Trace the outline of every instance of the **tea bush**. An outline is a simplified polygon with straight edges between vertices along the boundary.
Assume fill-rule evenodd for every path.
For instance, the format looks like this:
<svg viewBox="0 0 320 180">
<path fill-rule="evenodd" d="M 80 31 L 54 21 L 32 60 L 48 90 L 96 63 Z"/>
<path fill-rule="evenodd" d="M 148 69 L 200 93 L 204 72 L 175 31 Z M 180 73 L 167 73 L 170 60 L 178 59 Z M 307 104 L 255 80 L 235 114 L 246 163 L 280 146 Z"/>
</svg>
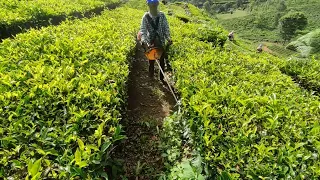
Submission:
<svg viewBox="0 0 320 180">
<path fill-rule="evenodd" d="M 114 143 L 124 138 L 121 127 L 119 123 L 126 103 L 127 93 L 126 85 L 129 71 L 127 59 L 135 46 L 134 36 L 139 26 L 140 18 L 140 11 L 121 8 L 113 11 L 106 11 L 102 16 L 82 21 L 78 20 L 64 23 L 60 26 L 44 28 L 40 30 L 33 30 L 25 34 L 21 34 L 12 40 L 6 40 L 0 44 L 0 140 L 0 177 L 4 178 L 25 179 L 41 179 L 45 178 L 64 179 L 93 179 L 106 176 L 105 168 L 113 165 L 109 155 L 113 148 Z"/>
</svg>

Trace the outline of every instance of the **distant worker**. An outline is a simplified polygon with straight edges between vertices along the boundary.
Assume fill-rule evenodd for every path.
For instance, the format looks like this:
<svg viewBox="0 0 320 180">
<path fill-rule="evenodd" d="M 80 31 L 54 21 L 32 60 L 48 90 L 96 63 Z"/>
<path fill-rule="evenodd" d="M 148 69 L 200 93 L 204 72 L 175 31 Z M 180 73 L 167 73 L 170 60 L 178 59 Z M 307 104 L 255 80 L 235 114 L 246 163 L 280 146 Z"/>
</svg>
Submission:
<svg viewBox="0 0 320 180">
<path fill-rule="evenodd" d="M 146 12 L 143 17 L 142 20 L 140 31 L 141 41 L 142 45 L 147 49 L 149 49 L 155 47 L 163 49 L 164 53 L 162 55 L 160 59 L 160 65 L 163 70 L 164 70 L 165 64 L 166 51 L 165 45 L 167 40 L 168 45 L 172 44 L 170 33 L 169 25 L 166 17 L 164 13 L 159 11 L 158 12 L 159 0 L 147 0 L 147 3 L 149 7 L 149 12 Z M 155 61 L 149 61 L 149 75 L 152 79 L 154 75 L 154 65 Z M 164 77 L 162 73 L 160 71 L 160 80 L 163 81 Z M 169 67 L 169 64 L 166 60 L 167 67 Z"/>
<path fill-rule="evenodd" d="M 257 48 L 258 53 L 261 53 L 263 49 L 261 48 L 263 47 L 261 43 Z"/>
<path fill-rule="evenodd" d="M 234 40 L 234 31 L 231 31 L 228 35 L 229 40 L 232 41 Z"/>
</svg>

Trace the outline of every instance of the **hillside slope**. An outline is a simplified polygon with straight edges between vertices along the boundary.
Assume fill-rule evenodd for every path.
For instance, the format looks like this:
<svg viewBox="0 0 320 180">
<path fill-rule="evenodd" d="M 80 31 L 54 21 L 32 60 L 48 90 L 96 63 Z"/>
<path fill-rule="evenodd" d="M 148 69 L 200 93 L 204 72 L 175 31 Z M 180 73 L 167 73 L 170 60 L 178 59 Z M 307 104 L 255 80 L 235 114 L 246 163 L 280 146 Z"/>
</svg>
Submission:
<svg viewBox="0 0 320 180">
<path fill-rule="evenodd" d="M 222 19 L 218 19 L 219 23 L 229 30 L 235 30 L 239 36 L 243 38 L 252 40 L 277 41 L 282 41 L 282 40 L 279 34 L 278 26 L 278 22 L 279 18 L 285 14 L 290 11 L 298 11 L 304 13 L 308 19 L 308 25 L 305 30 L 300 33 L 304 34 L 314 30 L 320 26 L 319 15 L 320 1 L 313 0 L 307 1 L 309 0 L 291 1 L 286 1 L 286 9 L 282 11 L 278 10 L 279 0 L 268 0 L 267 2 L 256 5 L 251 9 L 246 9 L 248 16 L 239 17 L 233 16 L 235 18 L 229 18 L 228 20 Z"/>
<path fill-rule="evenodd" d="M 303 57 L 307 57 L 311 54 L 313 54 L 320 53 L 320 29 L 315 30 L 299 38 L 295 41 L 292 42 L 287 45 L 287 48 L 292 50 L 300 52 L 301 56 Z"/>
</svg>

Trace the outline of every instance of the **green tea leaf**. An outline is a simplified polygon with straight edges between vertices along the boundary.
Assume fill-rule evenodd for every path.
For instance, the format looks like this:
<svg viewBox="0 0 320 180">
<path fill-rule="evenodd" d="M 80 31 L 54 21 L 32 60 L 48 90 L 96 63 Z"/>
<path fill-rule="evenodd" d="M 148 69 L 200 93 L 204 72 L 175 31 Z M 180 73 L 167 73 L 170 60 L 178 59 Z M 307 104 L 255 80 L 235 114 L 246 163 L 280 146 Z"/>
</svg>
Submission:
<svg viewBox="0 0 320 180">
<path fill-rule="evenodd" d="M 46 155 L 47 153 L 41 149 L 36 149 L 37 152 L 42 155 Z"/>
<path fill-rule="evenodd" d="M 97 139 L 101 138 L 102 134 L 103 134 L 103 130 L 105 125 L 105 122 L 102 122 L 99 126 L 98 128 L 95 132 L 95 136 Z"/>
<path fill-rule="evenodd" d="M 75 160 L 76 164 L 80 164 L 81 162 L 81 153 L 79 149 L 77 147 L 77 149 L 75 153 Z"/>
<path fill-rule="evenodd" d="M 104 143 L 101 148 L 101 151 L 104 152 L 108 149 L 111 144 L 111 143 L 112 142 L 108 141 Z"/>
<path fill-rule="evenodd" d="M 31 177 L 35 177 L 36 175 L 39 171 L 41 167 L 41 160 L 43 159 L 40 159 L 38 160 L 33 163 L 32 163 L 30 159 L 29 161 L 28 166 L 28 170 L 30 176 L 31 174 Z"/>
<path fill-rule="evenodd" d="M 189 179 L 195 177 L 195 174 L 192 167 L 191 166 L 189 161 L 183 161 L 181 165 L 183 169 L 183 173 L 181 177 L 184 179 Z"/>
<path fill-rule="evenodd" d="M 41 172 L 39 172 L 34 176 L 33 176 L 31 180 L 39 180 L 41 175 Z"/>
<path fill-rule="evenodd" d="M 85 148 L 83 141 L 79 138 L 77 139 L 78 145 L 81 151 L 84 151 L 84 146 Z"/>
<path fill-rule="evenodd" d="M 99 172 L 100 177 L 103 177 L 105 179 L 103 180 L 108 180 L 109 178 L 108 179 L 108 174 L 104 172 Z"/>
<path fill-rule="evenodd" d="M 22 168 L 22 163 L 21 162 L 17 160 L 14 160 L 12 161 L 13 165 L 12 163 L 13 167 L 20 168 L 18 169 Z"/>
<path fill-rule="evenodd" d="M 88 162 L 82 161 L 81 162 L 77 164 L 80 168 L 85 167 L 89 164 L 86 163 Z"/>
</svg>

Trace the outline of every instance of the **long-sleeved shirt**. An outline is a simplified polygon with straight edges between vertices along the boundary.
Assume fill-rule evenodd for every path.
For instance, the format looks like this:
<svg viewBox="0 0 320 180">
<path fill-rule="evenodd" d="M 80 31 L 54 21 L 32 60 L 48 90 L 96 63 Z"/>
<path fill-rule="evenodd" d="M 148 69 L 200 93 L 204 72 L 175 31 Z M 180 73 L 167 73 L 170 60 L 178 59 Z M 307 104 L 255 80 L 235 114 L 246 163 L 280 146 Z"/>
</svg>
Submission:
<svg viewBox="0 0 320 180">
<path fill-rule="evenodd" d="M 141 37 L 141 41 L 145 43 L 151 44 L 154 42 L 150 42 L 155 38 L 156 33 L 151 25 L 148 21 L 147 14 L 149 14 L 154 23 L 155 25 L 156 23 L 156 18 L 159 17 L 159 22 L 157 32 L 159 36 L 161 43 L 164 47 L 165 43 L 165 41 L 171 39 L 170 35 L 170 31 L 168 22 L 164 13 L 159 11 L 157 16 L 152 16 L 150 12 L 146 12 L 148 13 L 145 13 L 142 19 L 141 28 L 140 27 Z"/>
</svg>

